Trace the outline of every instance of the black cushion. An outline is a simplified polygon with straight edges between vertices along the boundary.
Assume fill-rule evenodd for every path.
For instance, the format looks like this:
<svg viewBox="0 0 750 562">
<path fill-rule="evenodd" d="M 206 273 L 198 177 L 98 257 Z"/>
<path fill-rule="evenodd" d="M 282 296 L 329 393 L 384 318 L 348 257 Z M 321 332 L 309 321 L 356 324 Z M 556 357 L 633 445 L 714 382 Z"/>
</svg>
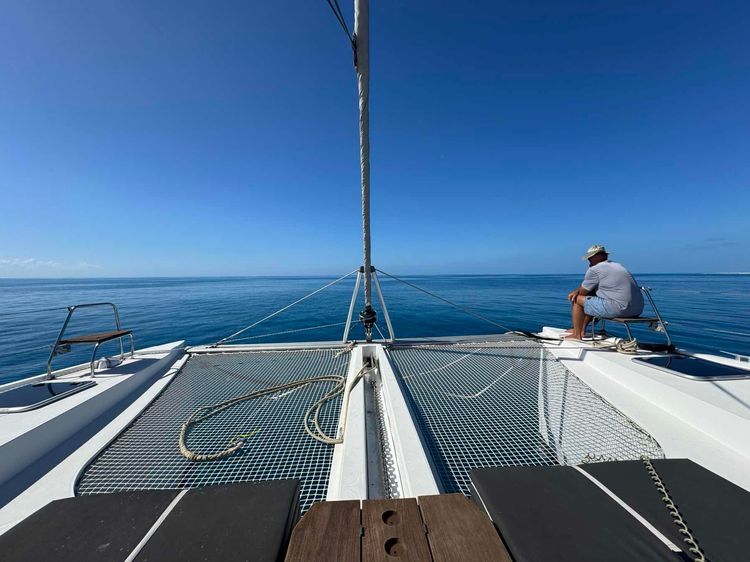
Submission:
<svg viewBox="0 0 750 562">
<path fill-rule="evenodd" d="M 0 558 L 5 562 L 20 561 L 52 560 L 56 562 L 103 561 L 123 561 L 133 550 L 177 494 L 176 490 L 162 491 L 128 492 L 112 494 L 101 494 L 53 501 L 0 536 Z"/>
<path fill-rule="evenodd" d="M 299 516 L 299 480 L 280 480 L 206 487 L 189 490 L 173 508 L 141 549 L 136 559 L 157 561 L 236 560 L 273 561 L 283 560 L 291 531 Z M 57 562 L 104 561 L 121 561 L 129 556 L 180 492 L 175 490 L 114 493 L 70 498 L 52 502 L 11 529 L 0 537 L 0 558 L 4 561 L 53 560 Z"/>
<path fill-rule="evenodd" d="M 515 561 L 586 561 L 631 562 L 635 560 L 670 561 L 683 559 L 674 553 L 632 516 L 584 476 L 571 467 L 532 467 L 477 469 L 470 472 L 474 500 L 486 510 L 498 529 Z"/>
<path fill-rule="evenodd" d="M 275 561 L 284 559 L 291 531 L 299 516 L 299 480 L 283 480 L 221 486 L 213 486 L 191 490 L 177 505 L 170 515 L 146 544 L 136 559 L 140 562 L 173 560 L 178 561 Z"/>
<path fill-rule="evenodd" d="M 705 555 L 711 562 L 750 560 L 750 493 L 690 460 L 682 459 L 652 460 L 653 465 Z M 641 461 L 625 461 L 585 465 L 581 467 L 601 482 L 677 545 L 683 545 L 682 538 Z"/>
</svg>

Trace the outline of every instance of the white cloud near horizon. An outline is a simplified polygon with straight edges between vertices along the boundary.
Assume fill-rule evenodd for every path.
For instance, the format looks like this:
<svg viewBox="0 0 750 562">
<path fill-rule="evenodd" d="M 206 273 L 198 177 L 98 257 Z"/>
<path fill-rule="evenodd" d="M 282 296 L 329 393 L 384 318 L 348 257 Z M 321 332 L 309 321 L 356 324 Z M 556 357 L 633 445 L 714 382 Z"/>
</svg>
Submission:
<svg viewBox="0 0 750 562">
<path fill-rule="evenodd" d="M 23 258 L 13 257 L 0 257 L 0 271 L 7 270 L 28 271 L 33 270 L 37 271 L 41 270 L 64 271 L 78 271 L 94 269 L 98 269 L 102 266 L 84 261 L 72 263 L 64 263 L 52 260 L 44 260 L 32 257 Z"/>
</svg>

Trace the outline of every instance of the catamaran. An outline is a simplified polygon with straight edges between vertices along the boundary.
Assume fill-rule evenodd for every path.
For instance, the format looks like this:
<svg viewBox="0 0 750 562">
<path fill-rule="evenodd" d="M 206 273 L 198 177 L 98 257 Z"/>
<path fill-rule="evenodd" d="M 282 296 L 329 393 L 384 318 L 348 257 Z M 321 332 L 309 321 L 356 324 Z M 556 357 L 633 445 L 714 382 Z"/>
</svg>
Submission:
<svg viewBox="0 0 750 562">
<path fill-rule="evenodd" d="M 626 337 L 608 335 L 604 319 L 592 324 L 590 337 L 581 342 L 561 339 L 562 328 L 543 327 L 537 334 L 513 330 L 482 314 L 374 267 L 371 261 L 369 132 L 369 1 L 356 0 L 352 34 L 336 0 L 327 0 L 353 49 L 358 86 L 363 240 L 363 265 L 283 308 L 208 346 L 175 341 L 137 350 L 133 332 L 122 325 L 115 303 L 70 304 L 44 373 L 0 386 L 0 559 L 5 560 L 414 560 L 418 561 L 563 560 L 750 560 L 746 513 L 750 505 L 750 370 L 747 357 L 692 353 L 673 342 L 648 288 L 642 288 L 651 309 L 641 317 L 606 320 L 624 326 Z M 496 326 L 495 335 L 399 339 L 394 331 L 378 277 L 386 276 Z M 250 330 L 337 283 L 356 277 L 341 341 L 252 344 L 243 339 Z M 112 325 L 97 333 L 69 334 L 70 320 L 84 308 L 112 310 Z M 75 346 L 91 346 L 90 362 L 55 370 L 55 358 Z M 665 342 L 652 345 L 633 337 L 633 327 L 652 327 Z M 99 357 L 100 345 L 119 340 L 119 354 Z M 349 338 L 354 325 L 365 330 L 363 340 Z M 355 319 L 360 294 L 365 304 Z"/>
</svg>

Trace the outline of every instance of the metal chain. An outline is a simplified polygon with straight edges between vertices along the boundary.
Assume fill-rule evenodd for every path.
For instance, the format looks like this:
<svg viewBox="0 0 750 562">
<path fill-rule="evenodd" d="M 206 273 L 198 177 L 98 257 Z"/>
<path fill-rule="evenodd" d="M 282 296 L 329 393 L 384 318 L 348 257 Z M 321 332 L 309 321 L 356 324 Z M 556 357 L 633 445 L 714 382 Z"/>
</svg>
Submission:
<svg viewBox="0 0 750 562">
<path fill-rule="evenodd" d="M 376 409 L 376 419 L 377 431 L 379 439 L 381 458 L 381 464 L 383 472 L 383 479 L 384 491 L 387 499 L 396 499 L 400 497 L 396 463 L 390 440 L 386 426 L 387 423 L 383 398 L 382 384 L 371 379 L 370 383 Z"/>
<path fill-rule="evenodd" d="M 696 562 L 706 562 L 706 557 L 688 527 L 685 521 L 667 490 L 661 478 L 649 458 L 645 456 L 640 456 L 642 461 L 669 512 L 680 533 L 683 537 L 684 542 L 688 544 L 688 551 L 694 555 L 693 560 Z"/>
</svg>

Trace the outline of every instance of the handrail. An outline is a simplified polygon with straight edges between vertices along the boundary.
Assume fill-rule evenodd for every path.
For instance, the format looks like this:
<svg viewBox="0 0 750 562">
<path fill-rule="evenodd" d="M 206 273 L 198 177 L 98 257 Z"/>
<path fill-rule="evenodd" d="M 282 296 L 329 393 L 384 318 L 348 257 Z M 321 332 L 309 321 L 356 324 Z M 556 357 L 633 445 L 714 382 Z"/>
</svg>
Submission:
<svg viewBox="0 0 750 562">
<path fill-rule="evenodd" d="M 66 318 L 50 353 L 47 363 L 47 379 L 53 378 L 51 367 L 53 358 L 58 354 L 58 349 L 62 340 L 71 318 L 76 309 L 103 306 L 110 306 L 113 311 L 115 322 L 115 330 L 121 330 L 119 312 L 117 306 L 111 302 L 97 302 L 95 303 L 86 303 L 69 306 L 66 307 L 68 311 Z M 121 336 L 119 339 L 120 347 L 120 355 L 124 358 L 124 348 Z M 91 367 L 93 376 L 93 363 L 95 355 L 99 345 L 97 344 L 92 355 Z M 131 333 L 131 355 L 133 352 L 133 338 Z"/>
<path fill-rule="evenodd" d="M 667 340 L 668 349 L 673 351 L 674 347 L 671 337 L 667 328 L 667 322 L 663 320 L 663 319 L 655 303 L 651 294 L 651 288 L 646 286 L 641 286 L 640 289 L 646 296 L 653 310 L 658 321 L 659 325 Z"/>
<path fill-rule="evenodd" d="M 666 338 L 667 344 L 666 351 L 672 354 L 676 350 L 671 337 L 667 328 L 668 322 L 664 320 L 659 311 L 651 294 L 651 288 L 646 286 L 638 286 L 641 293 L 645 295 L 654 313 L 655 321 L 650 322 L 649 326 L 656 331 L 662 332 Z M 607 318 L 594 318 L 591 323 L 591 333 L 592 341 L 595 341 L 595 324 L 600 321 L 601 334 L 606 334 L 605 325 Z M 635 340 L 633 336 L 628 322 L 629 318 L 623 318 L 619 319 L 610 319 L 619 322 L 624 325 L 628 337 L 631 342 Z M 632 321 L 637 321 L 641 316 L 630 319 Z M 652 320 L 648 317 L 647 320 Z"/>
</svg>

